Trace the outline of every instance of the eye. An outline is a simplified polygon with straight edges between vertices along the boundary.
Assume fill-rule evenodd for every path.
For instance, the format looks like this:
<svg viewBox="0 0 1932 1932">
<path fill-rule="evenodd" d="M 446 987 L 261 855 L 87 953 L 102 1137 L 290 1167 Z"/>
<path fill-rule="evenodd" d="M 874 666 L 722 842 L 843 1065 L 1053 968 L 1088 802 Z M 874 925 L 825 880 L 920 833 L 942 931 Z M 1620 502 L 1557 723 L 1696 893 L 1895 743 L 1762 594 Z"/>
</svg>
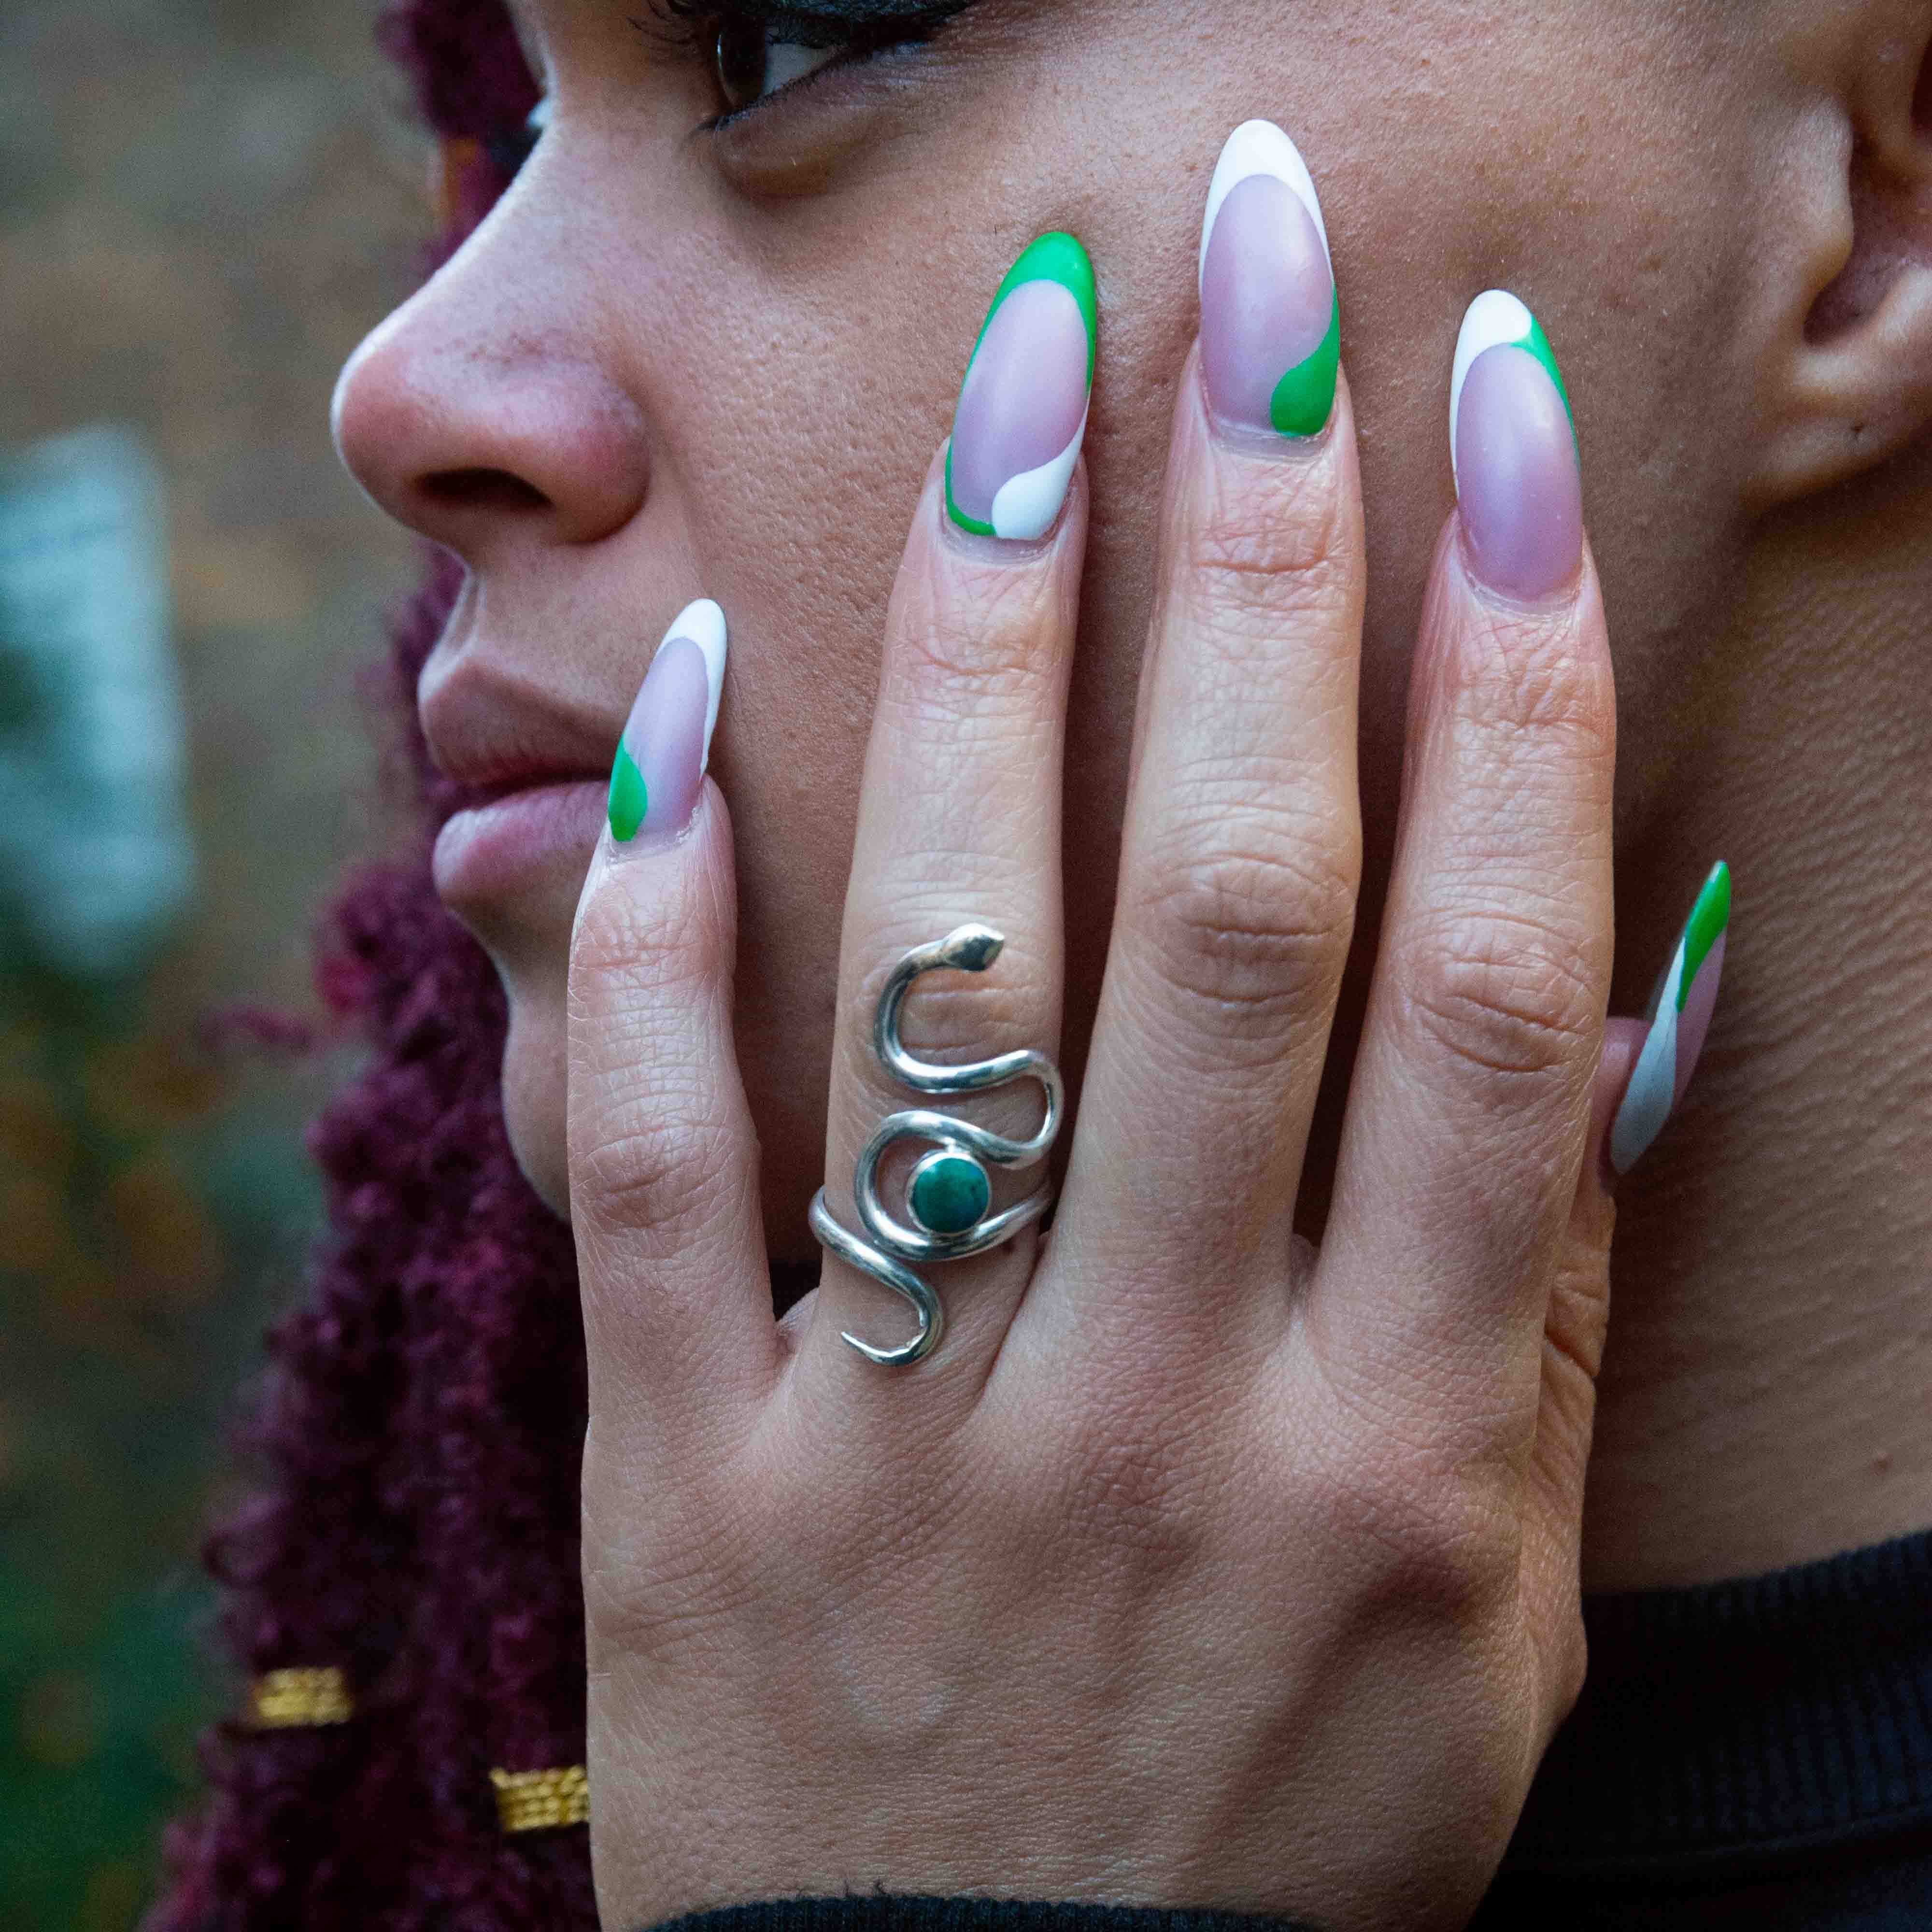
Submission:
<svg viewBox="0 0 1932 1932">
<path fill-rule="evenodd" d="M 742 0 L 722 5 L 716 0 L 646 0 L 650 18 L 632 22 L 706 69 L 727 119 L 749 111 L 794 83 L 832 64 L 854 65 L 889 51 L 929 40 L 945 23 L 971 5 L 974 0 L 808 0 L 808 4 L 785 4 L 782 0 Z"/>
<path fill-rule="evenodd" d="M 740 14 L 722 16 L 712 52 L 713 76 L 728 112 L 738 112 L 833 61 L 844 50 L 838 44 L 809 46 L 797 38 L 785 38 L 784 32 L 775 21 Z"/>
</svg>

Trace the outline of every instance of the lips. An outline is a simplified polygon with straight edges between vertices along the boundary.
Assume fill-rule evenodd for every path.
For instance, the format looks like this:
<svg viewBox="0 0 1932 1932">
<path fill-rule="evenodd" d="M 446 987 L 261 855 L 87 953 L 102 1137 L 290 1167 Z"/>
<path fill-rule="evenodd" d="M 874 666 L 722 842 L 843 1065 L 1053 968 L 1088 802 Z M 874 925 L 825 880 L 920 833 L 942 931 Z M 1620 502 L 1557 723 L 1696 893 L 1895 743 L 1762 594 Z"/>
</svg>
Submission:
<svg viewBox="0 0 1932 1932">
<path fill-rule="evenodd" d="M 484 804 L 457 812 L 446 823 L 437 838 L 433 859 L 434 878 L 440 896 L 461 916 L 481 915 L 494 923 L 508 904 L 551 920 L 572 908 L 603 821 L 606 781 L 578 778 L 520 787 Z"/>
<path fill-rule="evenodd" d="M 466 920 L 555 916 L 573 904 L 597 837 L 610 764 L 622 718 L 540 685 L 500 646 L 472 636 L 453 645 L 448 633 L 426 667 L 418 689 L 418 713 L 433 760 L 450 786 L 455 810 L 437 837 L 433 869 L 439 895 Z"/>
<path fill-rule="evenodd" d="M 519 790 L 568 779 L 602 777 L 607 771 L 622 726 L 622 718 L 574 704 L 536 688 L 520 674 L 479 664 L 466 657 L 445 673 L 426 670 L 418 704 L 423 730 L 435 764 L 444 776 L 482 803 Z"/>
</svg>

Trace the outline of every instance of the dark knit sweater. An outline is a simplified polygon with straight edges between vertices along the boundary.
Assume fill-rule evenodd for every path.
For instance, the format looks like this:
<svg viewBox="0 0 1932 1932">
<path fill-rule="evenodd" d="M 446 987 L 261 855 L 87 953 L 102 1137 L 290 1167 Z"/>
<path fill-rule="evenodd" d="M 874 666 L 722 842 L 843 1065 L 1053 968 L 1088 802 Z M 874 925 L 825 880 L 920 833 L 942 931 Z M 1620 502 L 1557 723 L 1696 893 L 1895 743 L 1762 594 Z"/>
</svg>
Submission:
<svg viewBox="0 0 1932 1932">
<path fill-rule="evenodd" d="M 1505 1862 L 1471 1932 L 1932 1932 L 1932 1532 L 1768 1576 L 1701 1588 L 1604 1596 L 1586 1601 L 1591 1670 L 1580 1703 L 1548 1753 Z M 678 1922 L 680 1932 L 1228 1932 L 1268 1923 L 1220 1914 L 957 1899 L 870 1898 L 769 1903 Z"/>
</svg>

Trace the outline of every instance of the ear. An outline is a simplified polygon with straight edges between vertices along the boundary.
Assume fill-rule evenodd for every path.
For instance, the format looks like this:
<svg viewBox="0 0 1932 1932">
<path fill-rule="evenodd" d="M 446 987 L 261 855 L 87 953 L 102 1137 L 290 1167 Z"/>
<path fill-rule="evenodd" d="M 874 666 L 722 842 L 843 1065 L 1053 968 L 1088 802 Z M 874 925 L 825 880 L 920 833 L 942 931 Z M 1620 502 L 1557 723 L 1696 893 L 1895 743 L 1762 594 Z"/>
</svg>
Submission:
<svg viewBox="0 0 1932 1932">
<path fill-rule="evenodd" d="M 1795 125 L 1772 212 L 1781 238 L 1770 252 L 1773 328 L 1762 364 L 1757 461 L 1748 492 L 1762 508 L 1823 489 L 1876 465 L 1915 441 L 1932 424 L 1932 0 L 1852 0 L 1829 8 L 1803 0 L 1788 52 L 1809 101 Z"/>
</svg>

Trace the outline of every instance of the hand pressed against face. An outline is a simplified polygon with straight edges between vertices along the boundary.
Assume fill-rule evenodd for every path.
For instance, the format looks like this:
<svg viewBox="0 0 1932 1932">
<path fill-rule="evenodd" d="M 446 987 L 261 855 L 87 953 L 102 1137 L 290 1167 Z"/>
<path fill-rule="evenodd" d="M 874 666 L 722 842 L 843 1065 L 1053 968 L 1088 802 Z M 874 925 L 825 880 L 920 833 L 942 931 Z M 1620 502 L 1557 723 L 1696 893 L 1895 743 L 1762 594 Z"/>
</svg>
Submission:
<svg viewBox="0 0 1932 1932">
<path fill-rule="evenodd" d="M 731 674 L 712 764 L 734 812 L 740 908 L 736 1034 L 761 1142 L 773 1252 L 810 1252 L 804 1206 L 820 1174 L 841 910 L 885 602 L 914 504 L 991 291 L 1028 238 L 1051 227 L 1078 233 L 1098 269 L 1101 345 L 1086 452 L 1094 508 L 1069 728 L 1067 1060 L 1077 1067 L 1101 965 L 1172 392 L 1196 326 L 1195 250 L 1206 178 L 1228 129 L 1257 114 L 1290 128 L 1318 178 L 1340 283 L 1362 452 L 1371 571 L 1364 670 L 1363 784 L 1372 879 L 1393 826 L 1408 649 L 1432 541 L 1452 496 L 1442 423 L 1456 324 L 1479 289 L 1510 286 L 1534 307 L 1559 346 L 1588 459 L 1589 519 L 1618 643 L 1625 744 L 1661 744 L 1673 668 L 1733 571 L 1741 537 L 1740 263 L 1760 218 L 1750 116 L 1766 58 L 1744 35 L 1756 8 L 1615 0 L 1586 8 L 1309 0 L 974 0 L 924 42 L 841 58 L 723 122 L 714 62 L 613 0 L 524 0 L 522 26 L 547 71 L 550 125 L 514 187 L 457 257 L 358 352 L 338 394 L 338 440 L 353 470 L 385 506 L 458 553 L 471 577 L 419 694 L 434 752 L 454 776 L 520 795 L 490 818 L 458 820 L 438 854 L 439 886 L 496 960 L 512 1000 L 506 1106 L 518 1156 L 546 1199 L 566 1207 L 564 995 L 569 934 L 614 746 L 656 640 L 691 598 L 716 598 L 731 622 Z M 741 32 L 728 79 L 757 86 Z M 774 54 L 771 86 L 816 55 Z"/>
</svg>

